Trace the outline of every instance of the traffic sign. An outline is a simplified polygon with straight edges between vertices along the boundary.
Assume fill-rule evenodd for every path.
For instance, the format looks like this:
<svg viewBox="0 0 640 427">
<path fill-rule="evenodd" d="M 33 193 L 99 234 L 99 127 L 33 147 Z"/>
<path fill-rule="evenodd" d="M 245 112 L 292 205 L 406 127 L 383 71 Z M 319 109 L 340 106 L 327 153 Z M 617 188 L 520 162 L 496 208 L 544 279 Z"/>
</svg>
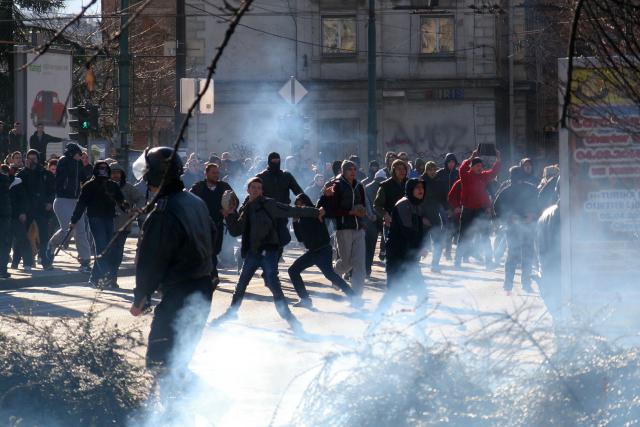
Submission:
<svg viewBox="0 0 640 427">
<path fill-rule="evenodd" d="M 181 113 L 186 114 L 196 98 L 199 92 L 203 90 L 205 85 L 206 80 L 197 78 L 180 78 L 180 109 Z M 212 79 L 208 88 L 200 100 L 196 113 L 207 114 L 213 114 L 214 110 L 214 82 Z"/>
<path fill-rule="evenodd" d="M 308 93 L 304 86 L 292 76 L 288 82 L 280 89 L 279 94 L 285 101 L 292 105 L 297 105 Z"/>
</svg>

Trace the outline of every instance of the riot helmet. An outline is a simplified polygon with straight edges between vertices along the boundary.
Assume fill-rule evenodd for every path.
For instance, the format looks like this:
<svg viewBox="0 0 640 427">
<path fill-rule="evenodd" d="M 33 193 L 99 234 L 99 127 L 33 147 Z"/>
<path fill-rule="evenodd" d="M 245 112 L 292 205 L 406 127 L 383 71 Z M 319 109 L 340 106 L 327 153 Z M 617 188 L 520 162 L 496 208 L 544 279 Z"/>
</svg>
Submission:
<svg viewBox="0 0 640 427">
<path fill-rule="evenodd" d="M 148 185 L 158 187 L 165 178 L 165 184 L 180 182 L 180 178 L 183 173 L 183 166 L 181 158 L 177 154 L 173 156 L 174 150 L 169 147 L 154 147 L 145 151 L 145 166 L 144 179 Z"/>
</svg>

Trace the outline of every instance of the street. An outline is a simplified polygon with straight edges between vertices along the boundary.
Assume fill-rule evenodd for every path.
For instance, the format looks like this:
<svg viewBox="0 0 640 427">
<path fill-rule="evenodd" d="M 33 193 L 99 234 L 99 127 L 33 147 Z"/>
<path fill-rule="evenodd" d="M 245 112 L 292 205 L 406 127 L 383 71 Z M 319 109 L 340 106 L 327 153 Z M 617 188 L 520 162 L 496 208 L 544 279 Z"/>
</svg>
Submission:
<svg viewBox="0 0 640 427">
<path fill-rule="evenodd" d="M 271 296 L 258 273 L 251 282 L 237 320 L 219 324 L 213 322 L 206 328 L 191 366 L 205 387 L 189 399 L 189 412 L 202 415 L 202 419 L 219 426 L 287 425 L 307 385 L 317 372 L 327 354 L 360 348 L 371 322 L 372 315 L 385 287 L 383 266 L 376 258 L 372 279 L 366 284 L 364 308 L 354 310 L 314 267 L 302 274 L 314 303 L 315 309 L 291 307 L 307 333 L 295 335 L 277 314 Z M 417 337 L 433 344 L 446 342 L 479 352 L 483 349 L 465 345 L 484 330 L 499 315 L 506 314 L 526 320 L 525 325 L 538 333 L 551 332 L 550 319 L 538 295 L 522 293 L 517 280 L 512 296 L 507 296 L 502 287 L 503 269 L 488 272 L 477 264 L 471 264 L 459 271 L 453 270 L 451 261 L 443 261 L 442 273 L 430 273 L 428 259 L 423 264 L 423 274 L 429 293 L 428 303 L 416 310 L 412 299 L 394 304 L 393 313 L 381 321 L 376 332 L 402 327 L 423 316 L 425 320 L 418 323 Z M 0 290 L 0 305 L 2 313 L 7 314 L 16 310 L 38 318 L 53 320 L 64 316 L 79 317 L 91 310 L 98 312 L 98 318 L 125 328 L 138 327 L 147 335 L 152 315 L 134 318 L 129 313 L 135 278 L 128 276 L 119 279 L 121 290 L 96 290 L 78 282 Z M 214 293 L 210 322 L 222 314 L 230 303 L 237 276 L 232 270 L 221 270 L 222 282 Z M 301 252 L 297 248 L 285 252 L 284 262 L 280 263 L 280 275 L 285 293 L 291 306 L 297 299 L 285 270 Z M 513 350 L 517 357 L 535 364 L 543 359 L 530 343 Z M 510 339 L 506 334 L 494 337 L 496 341 Z"/>
</svg>

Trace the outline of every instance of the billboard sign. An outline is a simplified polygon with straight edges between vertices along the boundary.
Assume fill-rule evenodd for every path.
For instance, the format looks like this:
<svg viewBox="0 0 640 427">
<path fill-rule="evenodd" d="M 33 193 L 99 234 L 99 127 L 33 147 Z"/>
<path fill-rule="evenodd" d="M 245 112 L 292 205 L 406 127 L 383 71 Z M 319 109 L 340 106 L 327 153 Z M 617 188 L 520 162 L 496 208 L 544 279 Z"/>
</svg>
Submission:
<svg viewBox="0 0 640 427">
<path fill-rule="evenodd" d="M 590 307 L 595 310 L 614 301 L 618 302 L 639 291 L 640 261 L 640 138 L 631 129 L 640 123 L 640 108 L 607 81 L 607 71 L 588 60 L 575 60 L 572 82 L 572 99 L 567 127 L 560 134 L 561 201 L 562 241 L 561 246 L 563 295 L 575 306 Z M 566 80 L 568 61 L 564 59 L 559 62 L 559 77 Z M 621 319 L 634 318 L 620 312 L 612 315 Z M 565 94 L 560 92 L 561 103 Z M 566 84 L 561 82 L 561 92 Z"/>
<path fill-rule="evenodd" d="M 73 106 L 71 93 L 72 85 L 72 57 L 70 52 L 62 51 L 55 51 L 47 52 L 38 58 L 36 53 L 28 51 L 23 51 L 18 53 L 18 67 L 29 63 L 35 59 L 33 63 L 17 73 L 16 78 L 16 117 L 20 117 L 24 124 L 25 134 L 28 138 L 35 132 L 37 123 L 42 123 L 45 127 L 45 132 L 51 135 L 62 138 L 68 138 L 68 121 L 66 108 Z"/>
</svg>

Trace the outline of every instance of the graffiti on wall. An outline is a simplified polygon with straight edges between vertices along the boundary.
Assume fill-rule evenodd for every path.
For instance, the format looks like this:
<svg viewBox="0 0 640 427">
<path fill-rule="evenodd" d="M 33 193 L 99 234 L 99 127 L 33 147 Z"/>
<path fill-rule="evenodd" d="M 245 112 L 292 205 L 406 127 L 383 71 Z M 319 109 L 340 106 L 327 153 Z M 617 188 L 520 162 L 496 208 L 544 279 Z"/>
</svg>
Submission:
<svg viewBox="0 0 640 427">
<path fill-rule="evenodd" d="M 391 138 L 385 139 L 385 149 L 389 151 L 403 151 L 408 153 L 410 157 L 421 157 L 428 160 L 443 157 L 444 153 L 452 152 L 460 155 L 469 152 L 475 144 L 472 126 L 466 126 L 457 122 L 446 122 L 430 124 L 416 124 L 408 126 L 398 120 L 390 120 L 387 129 L 391 129 Z"/>
</svg>

